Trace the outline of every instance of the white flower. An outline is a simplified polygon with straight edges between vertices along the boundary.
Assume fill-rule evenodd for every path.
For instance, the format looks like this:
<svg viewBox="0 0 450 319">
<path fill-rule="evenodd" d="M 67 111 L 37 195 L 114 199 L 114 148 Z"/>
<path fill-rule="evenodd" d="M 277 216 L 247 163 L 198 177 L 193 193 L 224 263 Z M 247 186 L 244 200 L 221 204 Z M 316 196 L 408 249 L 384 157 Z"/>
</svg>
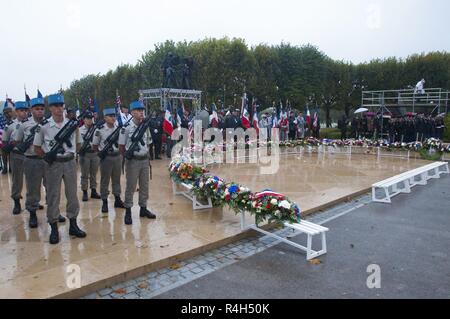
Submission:
<svg viewBox="0 0 450 319">
<path fill-rule="evenodd" d="M 200 188 L 203 188 L 204 184 L 202 181 L 199 185 Z"/>
<path fill-rule="evenodd" d="M 269 202 L 273 205 L 277 205 L 278 203 L 277 199 L 273 199 Z"/>
<path fill-rule="evenodd" d="M 280 202 L 279 206 L 282 207 L 286 209 L 290 209 L 291 207 L 291 205 L 288 201 L 284 200 L 281 202 Z"/>
<path fill-rule="evenodd" d="M 257 203 L 256 202 L 252 202 L 252 207 L 255 208 Z"/>
</svg>

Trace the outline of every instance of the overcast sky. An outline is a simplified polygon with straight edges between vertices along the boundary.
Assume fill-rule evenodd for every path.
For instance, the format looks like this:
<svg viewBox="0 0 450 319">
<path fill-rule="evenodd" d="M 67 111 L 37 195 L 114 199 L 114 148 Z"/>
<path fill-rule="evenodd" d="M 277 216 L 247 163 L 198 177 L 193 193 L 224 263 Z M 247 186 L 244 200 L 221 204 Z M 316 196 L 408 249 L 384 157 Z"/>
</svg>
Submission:
<svg viewBox="0 0 450 319">
<path fill-rule="evenodd" d="M 25 83 L 31 97 L 35 97 L 38 84 L 43 94 L 50 94 L 58 90 L 60 86 L 68 87 L 72 81 L 88 74 L 104 73 L 123 63 L 135 64 L 144 52 L 154 48 L 154 44 L 170 39 L 177 41 L 202 39 L 206 37 L 243 37 L 249 45 L 263 43 L 278 44 L 282 41 L 297 45 L 310 43 L 317 46 L 330 57 L 356 63 L 391 56 L 406 57 L 410 54 L 440 50 L 450 51 L 450 0 L 414 0 L 322 0 L 309 1 L 299 0 L 171 0 L 159 1 L 127 0 L 0 0 L 0 40 L 2 44 L 0 59 L 0 99 L 4 99 L 6 93 L 15 100 L 24 100 L 23 88 Z"/>
</svg>

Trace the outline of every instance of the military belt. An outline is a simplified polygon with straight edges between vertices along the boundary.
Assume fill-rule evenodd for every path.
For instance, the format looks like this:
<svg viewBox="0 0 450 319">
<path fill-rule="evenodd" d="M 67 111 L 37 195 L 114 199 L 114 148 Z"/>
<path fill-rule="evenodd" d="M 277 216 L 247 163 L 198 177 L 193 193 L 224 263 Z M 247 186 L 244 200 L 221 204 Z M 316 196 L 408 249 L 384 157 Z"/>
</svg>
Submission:
<svg viewBox="0 0 450 319">
<path fill-rule="evenodd" d="M 56 162 L 63 163 L 68 162 L 74 159 L 74 155 L 70 155 L 72 156 L 62 157 L 57 157 L 55 161 Z"/>
<path fill-rule="evenodd" d="M 41 160 L 43 158 L 35 155 L 33 156 L 26 156 L 27 159 L 37 159 Z"/>
<path fill-rule="evenodd" d="M 132 160 L 139 160 L 139 161 L 143 160 L 147 160 L 149 158 L 148 155 L 138 156 L 134 155 L 136 156 L 133 156 Z"/>
<path fill-rule="evenodd" d="M 118 152 L 114 153 L 108 153 L 107 156 L 110 157 L 116 157 L 120 155 L 120 153 Z"/>
</svg>

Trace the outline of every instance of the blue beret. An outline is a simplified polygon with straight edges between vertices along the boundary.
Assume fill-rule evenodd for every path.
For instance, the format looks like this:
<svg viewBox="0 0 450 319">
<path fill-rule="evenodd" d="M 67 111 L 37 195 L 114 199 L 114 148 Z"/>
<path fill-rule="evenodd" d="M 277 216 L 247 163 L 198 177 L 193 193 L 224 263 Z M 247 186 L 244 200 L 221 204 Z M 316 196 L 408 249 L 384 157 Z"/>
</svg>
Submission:
<svg viewBox="0 0 450 319">
<path fill-rule="evenodd" d="M 64 96 L 60 94 L 53 94 L 48 96 L 48 103 L 49 105 L 60 104 L 64 104 Z"/>
<path fill-rule="evenodd" d="M 19 102 L 15 102 L 15 108 L 16 110 L 23 109 L 27 109 L 29 108 L 28 103 L 29 102 L 17 101 Z"/>
<path fill-rule="evenodd" d="M 116 109 L 114 108 L 105 108 L 103 111 L 103 115 L 105 116 L 112 115 L 116 115 Z"/>
<path fill-rule="evenodd" d="M 135 101 L 130 104 L 130 109 L 129 107 L 130 111 L 132 111 L 138 109 L 145 109 L 145 106 L 139 101 Z"/>
<path fill-rule="evenodd" d="M 31 99 L 30 103 L 31 107 L 38 106 L 44 106 L 45 104 L 44 98 L 33 98 L 35 99 Z"/>
</svg>

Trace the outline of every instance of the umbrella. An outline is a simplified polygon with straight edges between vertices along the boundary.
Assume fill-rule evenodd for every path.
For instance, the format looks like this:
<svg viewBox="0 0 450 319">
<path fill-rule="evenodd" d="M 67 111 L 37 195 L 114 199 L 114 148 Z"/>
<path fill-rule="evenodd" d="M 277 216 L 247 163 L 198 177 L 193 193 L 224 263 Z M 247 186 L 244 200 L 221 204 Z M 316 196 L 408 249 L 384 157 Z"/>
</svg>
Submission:
<svg viewBox="0 0 450 319">
<path fill-rule="evenodd" d="M 368 111 L 368 109 L 366 108 L 361 108 L 357 109 L 354 113 L 355 114 L 363 113 Z"/>
</svg>

